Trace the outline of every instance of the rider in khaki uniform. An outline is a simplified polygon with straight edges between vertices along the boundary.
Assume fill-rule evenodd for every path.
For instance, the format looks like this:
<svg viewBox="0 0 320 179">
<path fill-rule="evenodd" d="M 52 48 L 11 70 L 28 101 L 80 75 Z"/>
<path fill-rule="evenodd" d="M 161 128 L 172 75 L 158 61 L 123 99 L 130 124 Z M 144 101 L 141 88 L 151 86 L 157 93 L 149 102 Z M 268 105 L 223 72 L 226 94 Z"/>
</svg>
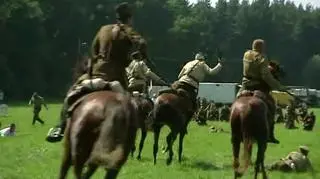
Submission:
<svg viewBox="0 0 320 179">
<path fill-rule="evenodd" d="M 143 60 L 140 52 L 139 51 L 132 53 L 132 59 L 133 59 L 129 66 L 126 68 L 128 76 L 129 82 L 128 90 L 131 92 L 136 91 L 140 93 L 144 93 L 146 92 L 147 78 L 150 78 L 161 85 L 166 85 L 165 81 L 161 80 L 161 78 L 151 71 Z"/>
<path fill-rule="evenodd" d="M 178 89 L 182 89 L 187 92 L 192 101 L 193 107 L 192 111 L 194 112 L 196 109 L 196 98 L 198 93 L 199 83 L 199 82 L 203 81 L 206 75 L 215 75 L 221 70 L 222 66 L 220 59 L 217 65 L 213 68 L 211 68 L 206 64 L 204 56 L 200 53 L 199 53 L 195 55 L 195 60 L 193 60 L 185 64 L 180 73 L 178 77 L 178 81 L 174 82 L 172 86 L 172 88 L 176 90 Z"/>
<path fill-rule="evenodd" d="M 270 94 L 270 90 L 277 90 L 282 91 L 286 89 L 272 74 L 269 68 L 269 64 L 268 60 L 264 57 L 265 45 L 264 40 L 258 39 L 253 42 L 252 46 L 252 50 L 246 51 L 243 58 L 243 71 L 242 86 L 239 91 L 238 96 L 240 95 L 243 90 L 247 90 L 251 91 L 258 90 L 264 92 L 266 96 L 270 102 L 267 102 L 269 109 L 268 116 L 270 128 L 270 136 L 268 142 L 275 143 L 279 143 L 279 141 L 275 138 L 274 133 L 274 122 L 275 108 L 275 104 L 274 100 Z"/>
<path fill-rule="evenodd" d="M 57 142 L 62 140 L 67 120 L 70 116 L 69 106 L 83 95 L 85 89 L 90 88 L 91 91 L 104 89 L 109 87 L 112 91 L 123 92 L 127 89 L 128 81 L 125 68 L 131 63 L 130 52 L 139 50 L 143 58 L 147 58 L 146 49 L 146 41 L 131 27 L 132 19 L 132 13 L 128 3 L 125 2 L 118 5 L 116 8 L 117 23 L 115 24 L 102 26 L 97 33 L 92 43 L 92 53 L 91 51 L 92 58 L 88 64 L 88 72 L 79 77 L 75 84 L 69 90 L 62 109 L 60 118 L 60 124 L 53 128 L 51 128 L 46 139 L 49 142 Z"/>
</svg>

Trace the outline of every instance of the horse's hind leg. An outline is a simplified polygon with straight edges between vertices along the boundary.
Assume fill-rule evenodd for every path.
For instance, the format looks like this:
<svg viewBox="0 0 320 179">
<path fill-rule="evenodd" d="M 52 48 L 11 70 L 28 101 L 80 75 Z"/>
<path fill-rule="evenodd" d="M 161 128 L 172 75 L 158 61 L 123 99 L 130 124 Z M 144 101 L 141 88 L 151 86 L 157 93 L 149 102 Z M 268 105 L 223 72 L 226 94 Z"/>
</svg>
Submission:
<svg viewBox="0 0 320 179">
<path fill-rule="evenodd" d="M 68 149 L 66 147 L 63 159 L 60 170 L 60 174 L 59 179 L 65 179 L 69 169 L 72 163 L 71 155 L 69 146 Z"/>
<path fill-rule="evenodd" d="M 160 131 L 161 127 L 159 126 L 154 126 L 154 139 L 153 152 L 154 162 L 154 166 L 156 163 L 158 150 L 158 146 Z"/>
<path fill-rule="evenodd" d="M 107 169 L 106 175 L 105 175 L 104 179 L 116 179 L 118 175 L 119 171 L 119 169 Z"/>
<path fill-rule="evenodd" d="M 167 145 L 171 142 L 172 138 L 172 132 L 171 132 L 167 135 L 166 140 L 167 144 L 163 150 L 162 153 L 165 153 L 169 151 L 169 146 Z"/>
<path fill-rule="evenodd" d="M 82 177 L 82 179 L 89 179 L 94 173 L 97 169 L 98 167 L 98 165 L 89 164 L 87 170 Z"/>
<path fill-rule="evenodd" d="M 179 136 L 179 147 L 178 151 L 179 163 L 181 163 L 182 159 L 183 144 L 183 140 L 185 135 L 185 132 L 181 132 Z"/>
<path fill-rule="evenodd" d="M 141 154 L 144 144 L 145 139 L 147 135 L 147 133 L 146 129 L 142 129 L 141 132 L 141 137 L 139 145 L 139 152 L 137 158 L 139 160 L 141 160 Z"/>
<path fill-rule="evenodd" d="M 255 165 L 255 174 L 254 178 L 257 179 L 258 174 L 260 170 L 260 166 L 262 171 L 263 177 L 263 179 L 267 179 L 267 175 L 265 170 L 264 161 L 265 152 L 267 147 L 267 143 L 265 142 L 258 141 L 258 146 L 257 157 Z"/>
<path fill-rule="evenodd" d="M 232 140 L 233 156 L 233 161 L 234 175 L 234 179 L 238 179 L 236 178 L 240 177 L 239 168 L 240 164 L 239 160 L 240 146 L 241 140 L 238 138 L 234 137 L 235 134 L 231 134 L 233 135 Z"/>
<path fill-rule="evenodd" d="M 136 149 L 135 142 L 134 142 L 132 147 L 131 150 L 131 157 L 135 156 L 134 155 L 134 153 Z"/>
<path fill-rule="evenodd" d="M 169 142 L 167 144 L 169 152 L 169 155 L 166 162 L 167 165 L 170 165 L 172 161 L 173 155 L 173 149 L 172 151 L 173 144 L 177 136 L 177 133 L 173 132 L 172 133 L 171 140 L 169 140 Z"/>
<path fill-rule="evenodd" d="M 59 179 L 65 179 L 69 169 L 72 163 L 70 140 L 70 133 L 69 124 L 66 129 L 67 133 L 66 131 L 65 142 L 65 146 L 63 160 L 61 165 Z"/>
</svg>

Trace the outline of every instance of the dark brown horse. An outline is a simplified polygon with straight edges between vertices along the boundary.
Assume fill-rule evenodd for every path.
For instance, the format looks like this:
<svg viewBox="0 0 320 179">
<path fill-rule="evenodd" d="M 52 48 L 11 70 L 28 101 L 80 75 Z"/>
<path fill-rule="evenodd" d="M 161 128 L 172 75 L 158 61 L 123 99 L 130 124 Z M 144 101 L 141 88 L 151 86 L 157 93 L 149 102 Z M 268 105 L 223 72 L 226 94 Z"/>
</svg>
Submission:
<svg viewBox="0 0 320 179">
<path fill-rule="evenodd" d="M 126 160 L 134 143 L 138 124 L 137 125 L 136 107 L 135 105 L 128 96 L 110 91 L 97 91 L 89 94 L 85 96 L 81 103 L 77 106 L 73 112 L 72 117 L 68 122 L 65 135 L 65 150 L 60 172 L 60 179 L 66 178 L 67 172 L 72 164 L 74 167 L 74 173 L 77 179 L 90 178 L 99 166 L 104 167 L 107 171 L 104 179 L 115 179 Z M 87 172 L 83 174 L 83 169 L 86 164 L 88 167 Z"/>
<path fill-rule="evenodd" d="M 152 121 L 152 126 L 154 133 L 154 143 L 153 150 L 154 164 L 156 164 L 158 149 L 158 145 L 160 133 L 161 128 L 166 125 L 170 128 L 170 132 L 166 139 L 167 143 L 167 147 L 166 151 L 170 152 L 166 161 L 167 165 L 171 164 L 173 155 L 172 147 L 175 140 L 179 133 L 179 146 L 178 153 L 179 163 L 182 159 L 183 139 L 187 132 L 187 127 L 190 120 L 193 114 L 186 109 L 189 109 L 191 104 L 181 96 L 172 91 L 170 92 L 165 92 L 159 95 L 156 100 L 154 106 L 151 117 Z"/>
<path fill-rule="evenodd" d="M 257 156 L 255 164 L 255 179 L 261 167 L 262 170 L 263 178 L 266 179 L 267 177 L 264 165 L 264 155 L 267 148 L 268 132 L 268 120 L 267 116 L 268 108 L 265 102 L 258 96 L 262 96 L 259 91 L 255 91 L 255 95 L 242 96 L 236 100 L 233 104 L 231 108 L 231 112 L 230 117 L 232 134 L 233 156 L 234 158 L 233 165 L 235 172 L 235 179 L 243 175 L 247 169 L 251 161 L 251 157 L 252 149 L 253 142 L 256 142 L 258 146 Z M 239 170 L 240 164 L 239 160 L 240 146 L 241 142 L 245 143 L 244 144 L 244 153 L 245 165 L 243 170 Z"/>
<path fill-rule="evenodd" d="M 139 96 L 138 97 L 134 97 L 134 102 L 135 100 L 137 107 L 138 105 L 138 113 L 137 111 L 138 119 L 138 128 L 140 128 L 141 132 L 141 137 L 139 145 L 139 152 L 137 158 L 139 161 L 141 158 L 141 154 L 144 144 L 145 139 L 147 135 L 148 127 L 148 119 L 149 115 L 152 110 L 154 106 L 153 101 L 150 99 L 145 97 Z M 134 145 L 131 152 L 131 153 L 132 158 L 136 149 L 135 145 Z"/>
</svg>

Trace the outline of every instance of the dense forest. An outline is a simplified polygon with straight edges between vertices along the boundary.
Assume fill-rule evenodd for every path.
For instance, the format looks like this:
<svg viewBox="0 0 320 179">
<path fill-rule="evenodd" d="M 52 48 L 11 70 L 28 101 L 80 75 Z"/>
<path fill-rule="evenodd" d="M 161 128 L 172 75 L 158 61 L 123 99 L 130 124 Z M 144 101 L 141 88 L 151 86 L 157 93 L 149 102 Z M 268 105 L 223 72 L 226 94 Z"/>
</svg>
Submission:
<svg viewBox="0 0 320 179">
<path fill-rule="evenodd" d="M 208 77 L 207 81 L 214 82 L 239 82 L 241 77 L 242 65 L 241 61 L 244 51 L 250 48 L 252 40 L 256 38 L 264 38 L 267 44 L 267 54 L 269 59 L 278 61 L 283 65 L 287 75 L 283 80 L 284 84 L 291 85 L 305 85 L 309 87 L 320 89 L 320 55 L 320 26 L 320 10 L 309 6 L 304 7 L 284 0 L 256 0 L 251 5 L 248 1 L 232 0 L 219 0 L 213 8 L 209 0 L 201 0 L 196 4 L 189 4 L 187 0 L 126 0 L 134 6 L 134 27 L 148 40 L 148 53 L 160 74 L 171 81 L 175 80 L 181 66 L 186 60 L 191 60 L 196 52 L 200 51 L 206 54 L 207 60 L 210 65 L 216 65 L 216 49 L 219 48 L 223 53 L 225 60 L 224 68 L 218 76 Z M 53 98 L 59 98 L 63 96 L 72 81 L 73 68 L 88 52 L 92 40 L 98 28 L 102 25 L 115 22 L 114 6 L 121 1 L 114 0 L 5 0 L 0 2 L 0 89 L 4 90 L 7 96 L 12 99 L 24 99 L 31 95 L 33 91 L 37 91 L 42 95 Z"/>
</svg>

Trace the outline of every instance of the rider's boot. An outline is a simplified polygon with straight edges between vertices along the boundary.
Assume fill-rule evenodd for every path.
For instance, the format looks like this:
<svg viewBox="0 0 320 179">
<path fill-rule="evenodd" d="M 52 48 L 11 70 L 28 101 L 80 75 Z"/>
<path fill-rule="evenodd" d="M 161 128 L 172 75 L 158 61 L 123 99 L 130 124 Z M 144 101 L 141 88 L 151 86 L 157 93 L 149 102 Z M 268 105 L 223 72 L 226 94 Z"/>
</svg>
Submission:
<svg viewBox="0 0 320 179">
<path fill-rule="evenodd" d="M 274 127 L 275 129 L 274 124 L 275 126 L 274 120 L 272 123 L 270 120 L 269 131 L 269 136 L 268 143 L 280 144 L 279 143 L 281 142 L 275 138 L 274 131 Z"/>
<path fill-rule="evenodd" d="M 60 115 L 60 123 L 56 126 L 50 129 L 46 138 L 46 142 L 47 141 L 52 143 L 59 142 L 63 139 L 65 129 L 66 127 L 68 117 L 69 118 L 67 113 L 68 107 L 68 103 L 66 102 L 64 102 Z"/>
</svg>

